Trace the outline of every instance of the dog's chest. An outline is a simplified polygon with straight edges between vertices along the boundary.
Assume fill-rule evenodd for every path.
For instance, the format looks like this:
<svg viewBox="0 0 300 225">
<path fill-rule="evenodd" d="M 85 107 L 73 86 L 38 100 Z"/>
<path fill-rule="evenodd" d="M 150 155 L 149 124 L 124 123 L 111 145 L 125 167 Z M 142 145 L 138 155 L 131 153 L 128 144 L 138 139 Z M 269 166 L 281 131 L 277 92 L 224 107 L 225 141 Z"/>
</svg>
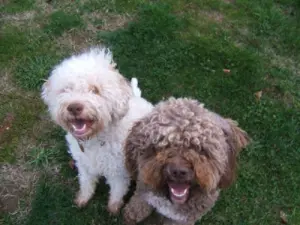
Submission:
<svg viewBox="0 0 300 225">
<path fill-rule="evenodd" d="M 148 192 L 143 196 L 145 201 L 150 205 L 154 207 L 159 213 L 168 218 L 176 221 L 183 222 L 187 221 L 187 216 L 179 212 L 177 208 L 167 199 L 163 197 L 155 195 L 153 192 Z"/>
<path fill-rule="evenodd" d="M 120 141 L 115 141 L 108 139 L 104 139 L 97 138 L 81 143 L 75 142 L 77 143 L 73 143 L 73 147 L 70 150 L 73 157 L 77 162 L 81 166 L 85 167 L 87 171 L 91 174 L 103 176 L 107 174 L 113 175 L 114 174 L 118 174 L 120 170 L 122 170 L 124 163 L 123 161 L 124 159 L 121 143 Z"/>
<path fill-rule="evenodd" d="M 120 162 L 123 166 L 123 155 L 121 149 L 121 144 L 119 143 L 115 143 L 107 142 L 97 147 L 93 145 L 91 146 L 87 146 L 86 148 L 88 149 L 85 154 L 86 157 L 86 161 L 91 162 L 91 166 L 88 167 L 92 170 L 94 170 L 94 168 L 97 168 L 97 171 L 101 171 L 101 175 L 105 175 L 108 170 L 109 170 L 110 175 L 113 171 L 117 170 L 120 165 Z"/>
</svg>

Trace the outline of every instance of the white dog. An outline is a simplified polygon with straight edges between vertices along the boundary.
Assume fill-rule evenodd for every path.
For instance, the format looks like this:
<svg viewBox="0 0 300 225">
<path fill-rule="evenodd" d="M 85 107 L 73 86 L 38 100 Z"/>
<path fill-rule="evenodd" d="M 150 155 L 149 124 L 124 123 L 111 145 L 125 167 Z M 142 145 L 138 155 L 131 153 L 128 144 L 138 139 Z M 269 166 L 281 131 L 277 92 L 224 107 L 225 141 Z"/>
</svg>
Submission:
<svg viewBox="0 0 300 225">
<path fill-rule="evenodd" d="M 79 173 L 79 177 L 80 189 L 74 202 L 80 207 L 85 206 L 94 193 L 99 177 L 104 176 L 110 187 L 110 195 L 108 205 L 108 210 L 112 213 L 117 213 L 122 205 L 124 196 L 128 190 L 130 182 L 130 177 L 125 167 L 124 160 L 123 143 L 129 130 L 132 126 L 133 122 L 150 112 L 153 106 L 141 97 L 141 92 L 137 85 L 137 80 L 133 78 L 131 84 L 115 69 L 115 64 L 113 61 L 111 52 L 107 49 L 103 48 L 94 48 L 86 52 L 67 58 L 54 68 L 50 75 L 49 79 L 43 84 L 42 97 L 48 107 L 53 120 L 65 130 L 69 133 L 65 136 L 69 146 L 69 151 L 76 163 Z"/>
</svg>

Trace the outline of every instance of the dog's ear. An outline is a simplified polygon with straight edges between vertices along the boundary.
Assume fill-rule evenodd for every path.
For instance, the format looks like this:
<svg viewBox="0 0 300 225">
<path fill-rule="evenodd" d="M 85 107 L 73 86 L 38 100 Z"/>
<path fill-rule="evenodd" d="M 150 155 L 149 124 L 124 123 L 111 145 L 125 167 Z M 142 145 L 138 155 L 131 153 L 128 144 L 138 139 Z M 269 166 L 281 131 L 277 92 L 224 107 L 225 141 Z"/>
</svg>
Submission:
<svg viewBox="0 0 300 225">
<path fill-rule="evenodd" d="M 128 135 L 126 139 L 124 148 L 125 154 L 125 164 L 127 169 L 131 175 L 133 179 L 137 179 L 140 175 L 142 180 L 146 183 L 158 183 L 159 178 L 162 174 L 158 173 L 159 170 L 159 164 L 158 160 L 154 157 L 155 153 L 155 144 L 160 134 L 158 130 L 159 128 L 159 124 L 157 124 L 156 117 L 152 115 L 148 115 L 136 122 L 133 126 Z"/>
<path fill-rule="evenodd" d="M 51 88 L 51 84 L 49 80 L 45 80 L 45 81 L 42 86 L 42 89 L 41 96 L 44 102 L 47 104 L 49 103 L 49 95 Z"/>
<path fill-rule="evenodd" d="M 231 134 L 228 135 L 232 137 L 231 138 L 233 142 L 233 146 L 234 150 L 238 153 L 250 143 L 250 138 L 246 132 L 239 127 L 237 122 L 230 119 L 225 119 L 226 121 L 229 125 L 231 130 Z"/>
<path fill-rule="evenodd" d="M 198 184 L 199 184 L 202 189 L 208 192 L 214 189 L 218 184 L 218 180 L 217 176 L 213 175 L 217 173 L 217 170 L 212 162 L 209 161 L 206 156 L 202 155 L 199 154 L 194 151 L 187 151 L 184 156 L 187 160 L 193 164 L 194 169 Z"/>
<path fill-rule="evenodd" d="M 120 76 L 118 76 L 118 78 L 115 84 L 116 86 L 112 86 L 115 85 L 111 83 L 112 87 L 106 89 L 107 93 L 106 97 L 108 102 L 110 102 L 111 106 L 111 114 L 112 120 L 119 120 L 123 118 L 125 116 L 129 109 L 129 99 L 133 96 L 133 92 L 131 87 L 129 83 L 124 77 Z"/>
<path fill-rule="evenodd" d="M 233 182 L 235 180 L 236 174 L 237 161 L 237 157 L 240 151 L 244 148 L 250 143 L 250 139 L 247 133 L 239 127 L 237 122 L 230 119 L 223 119 L 225 123 L 228 123 L 223 128 L 223 130 L 227 137 L 227 141 L 229 148 L 227 152 L 228 156 L 228 160 L 227 162 L 226 169 L 220 180 L 219 185 L 220 188 L 226 188 L 230 186 Z"/>
<path fill-rule="evenodd" d="M 137 179 L 137 168 L 138 170 L 137 162 L 140 149 L 141 134 L 140 132 L 143 126 L 142 121 L 137 121 L 133 126 L 129 132 L 125 141 L 124 149 L 125 153 L 125 164 L 127 169 L 131 175 L 133 179 Z"/>
</svg>

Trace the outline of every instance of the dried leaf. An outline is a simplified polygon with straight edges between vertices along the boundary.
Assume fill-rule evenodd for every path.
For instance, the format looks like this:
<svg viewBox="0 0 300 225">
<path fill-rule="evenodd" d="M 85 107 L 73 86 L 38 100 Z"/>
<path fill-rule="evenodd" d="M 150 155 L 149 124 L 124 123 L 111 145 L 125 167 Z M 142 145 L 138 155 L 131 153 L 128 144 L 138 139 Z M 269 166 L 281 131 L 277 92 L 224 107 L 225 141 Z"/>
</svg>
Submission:
<svg viewBox="0 0 300 225">
<path fill-rule="evenodd" d="M 9 115 L 8 113 L 1 124 L 0 122 L 0 134 L 5 133 L 3 132 L 9 130 L 12 125 L 14 118 L 13 114 L 9 113 Z"/>
<path fill-rule="evenodd" d="M 281 223 L 286 224 L 288 223 L 287 219 L 287 215 L 282 211 L 280 211 L 280 213 Z"/>
<path fill-rule="evenodd" d="M 229 69 L 223 69 L 223 72 L 226 73 L 230 73 L 232 71 Z"/>
<path fill-rule="evenodd" d="M 73 170 L 77 169 L 76 168 L 76 165 L 74 160 L 70 160 L 69 163 L 70 168 Z"/>
<path fill-rule="evenodd" d="M 255 94 L 254 94 L 257 100 L 259 101 L 261 99 L 262 95 L 263 92 L 261 91 L 257 91 L 259 92 L 255 92 Z"/>
</svg>

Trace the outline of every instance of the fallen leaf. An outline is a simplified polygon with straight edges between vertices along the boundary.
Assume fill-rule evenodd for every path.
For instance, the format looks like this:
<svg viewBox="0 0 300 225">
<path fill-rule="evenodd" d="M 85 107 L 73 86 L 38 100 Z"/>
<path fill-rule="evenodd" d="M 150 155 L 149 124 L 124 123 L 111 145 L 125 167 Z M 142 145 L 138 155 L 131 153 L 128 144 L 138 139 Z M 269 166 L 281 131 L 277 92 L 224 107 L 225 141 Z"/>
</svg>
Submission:
<svg viewBox="0 0 300 225">
<path fill-rule="evenodd" d="M 230 73 L 232 71 L 229 69 L 223 69 L 223 72 L 226 73 Z"/>
<path fill-rule="evenodd" d="M 70 160 L 69 163 L 70 168 L 73 170 L 77 169 L 76 168 L 76 165 L 74 160 Z"/>
<path fill-rule="evenodd" d="M 280 211 L 280 213 L 281 223 L 286 224 L 288 223 L 287 219 L 287 215 L 282 211 Z"/>
<path fill-rule="evenodd" d="M 2 134 L 5 130 L 9 130 L 12 125 L 12 123 L 14 119 L 14 118 L 13 114 L 9 113 L 10 114 L 7 114 L 2 123 L 1 125 L 0 123 L 0 134 Z"/>
<path fill-rule="evenodd" d="M 254 94 L 257 100 L 259 101 L 261 99 L 262 95 L 262 91 L 257 91 L 259 92 L 255 92 L 255 94 Z"/>
</svg>

